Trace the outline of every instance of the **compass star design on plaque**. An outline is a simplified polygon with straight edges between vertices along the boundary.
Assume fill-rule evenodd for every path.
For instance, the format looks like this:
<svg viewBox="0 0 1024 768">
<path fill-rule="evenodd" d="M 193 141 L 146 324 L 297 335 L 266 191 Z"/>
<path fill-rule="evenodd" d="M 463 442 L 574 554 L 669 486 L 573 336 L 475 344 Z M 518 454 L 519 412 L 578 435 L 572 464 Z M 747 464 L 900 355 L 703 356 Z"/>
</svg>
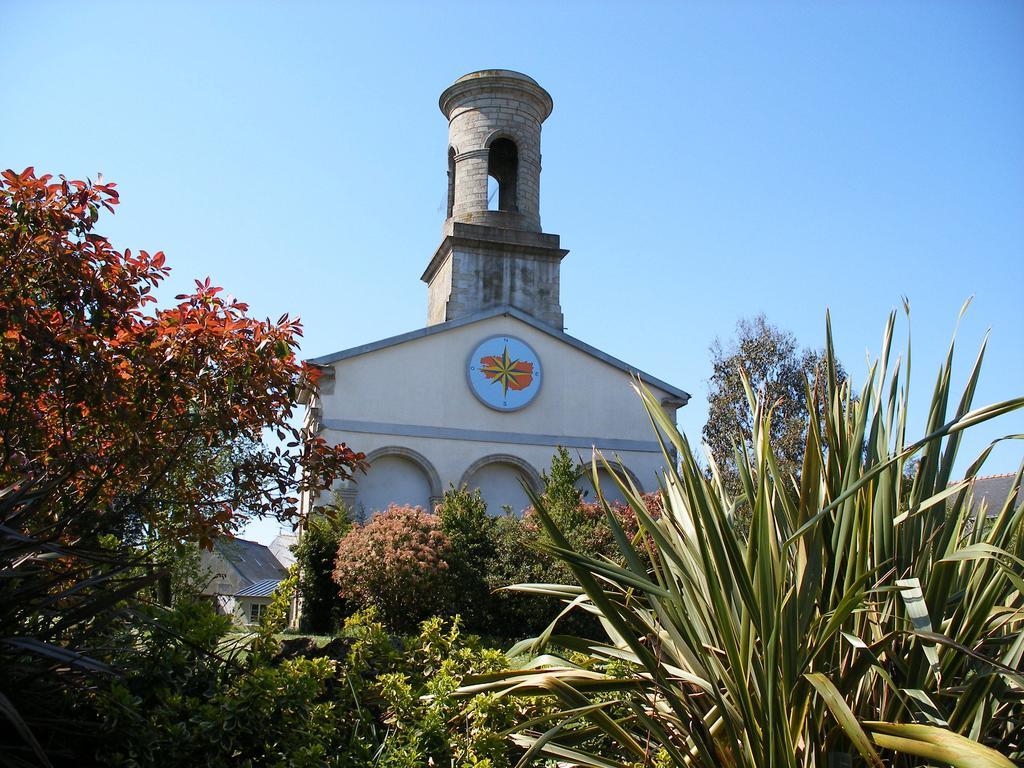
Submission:
<svg viewBox="0 0 1024 768">
<path fill-rule="evenodd" d="M 513 411 L 523 408 L 531 402 L 538 392 L 541 384 L 541 363 L 538 355 L 528 344 L 512 336 L 496 336 L 487 339 L 478 345 L 471 354 L 467 366 L 467 374 L 470 388 L 476 397 L 487 406 L 500 411 Z"/>
</svg>

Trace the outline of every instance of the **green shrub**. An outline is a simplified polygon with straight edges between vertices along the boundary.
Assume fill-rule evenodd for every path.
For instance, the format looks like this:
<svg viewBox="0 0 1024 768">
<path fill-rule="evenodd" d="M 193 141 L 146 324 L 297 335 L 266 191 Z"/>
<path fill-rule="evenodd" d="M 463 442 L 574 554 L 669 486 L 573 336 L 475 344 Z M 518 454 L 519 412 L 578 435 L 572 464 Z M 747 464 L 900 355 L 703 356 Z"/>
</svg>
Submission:
<svg viewBox="0 0 1024 768">
<path fill-rule="evenodd" d="M 571 457 L 566 447 L 558 446 L 552 458 L 549 472 L 542 472 L 543 496 L 546 508 L 563 529 L 572 531 L 578 527 L 586 524 L 587 520 L 581 511 L 583 500 L 583 492 L 576 486 L 583 473 L 582 469 Z"/>
<path fill-rule="evenodd" d="M 352 529 L 352 523 L 345 508 L 336 505 L 328 514 L 317 514 L 309 518 L 294 551 L 299 570 L 298 593 L 302 605 L 300 629 L 304 632 L 322 634 L 335 632 L 349 610 L 339 593 L 332 575 L 341 539 Z"/>
<path fill-rule="evenodd" d="M 441 530 L 449 541 L 447 560 L 452 599 L 450 610 L 461 617 L 469 631 L 480 633 L 493 633 L 490 623 L 490 605 L 492 601 L 487 579 L 487 566 L 495 548 L 493 519 L 487 514 L 487 506 L 478 488 L 471 492 L 464 486 L 460 488 L 450 487 L 436 510 L 440 520 Z"/>
<path fill-rule="evenodd" d="M 340 542 L 333 575 L 341 596 L 360 608 L 374 607 L 388 627 L 399 633 L 413 628 L 424 618 L 447 610 L 450 598 L 447 560 L 450 555 L 450 542 L 441 530 L 439 518 L 418 508 L 393 506 L 376 515 L 366 525 L 354 527 Z"/>
<path fill-rule="evenodd" d="M 539 521 L 535 510 L 531 505 L 520 519 L 509 516 L 495 519 L 493 533 L 494 547 L 487 568 L 487 581 L 493 592 L 491 604 L 491 625 L 494 634 L 516 639 L 542 633 L 566 607 L 563 602 L 554 601 L 547 595 L 505 589 L 512 584 L 573 584 L 575 579 L 569 566 L 551 552 L 552 540 Z M 545 508 L 576 551 L 611 560 L 622 560 L 603 508 L 598 503 L 585 503 L 577 484 L 582 472 L 565 448 L 559 447 L 553 456 L 550 471 L 542 474 L 544 486 L 541 498 Z M 599 631 L 598 621 L 589 615 L 575 610 L 561 620 L 561 631 L 593 636 Z M 614 503 L 609 509 L 629 538 L 638 531 L 636 516 L 628 506 Z M 651 515 L 660 515 L 660 500 L 656 494 L 647 494 L 641 497 Z"/>
<path fill-rule="evenodd" d="M 244 662 L 239 653 L 223 655 L 228 622 L 203 603 L 179 605 L 140 639 L 141 656 L 133 661 L 124 678 L 96 696 L 96 708 L 102 725 L 97 756 L 99 764 L 129 768 L 170 768 L 256 766 L 274 768 L 369 765 L 373 744 L 358 738 L 352 713 L 358 712 L 356 689 L 344 684 L 344 667 L 331 658 L 295 658 L 271 664 L 264 654 L 253 654 Z"/>
<path fill-rule="evenodd" d="M 541 531 L 537 526 L 512 515 L 506 515 L 493 520 L 492 529 L 493 549 L 486 566 L 486 581 L 492 592 L 488 607 L 490 634 L 515 639 L 538 634 L 558 614 L 559 606 L 549 598 L 506 589 L 510 585 L 548 582 L 553 558 L 537 549 L 541 539 Z"/>
<path fill-rule="evenodd" d="M 431 764 L 441 766 L 476 766 L 489 765 L 493 768 L 510 768 L 514 763 L 515 749 L 501 733 L 523 718 L 535 715 L 538 711 L 532 703 L 510 699 L 497 700 L 491 694 L 473 699 L 467 707 L 454 695 L 465 675 L 493 673 L 508 668 L 508 661 L 501 651 L 481 647 L 476 639 L 462 634 L 458 621 L 447 624 L 438 617 L 424 622 L 418 636 L 408 639 L 402 658 L 403 664 L 376 678 L 377 689 L 385 703 L 381 717 L 387 729 L 385 740 L 387 744 L 378 764 L 390 768 L 417 768 Z"/>
<path fill-rule="evenodd" d="M 393 631 L 407 631 L 432 613 L 448 617 L 459 616 L 470 631 L 489 636 L 517 639 L 542 632 L 566 607 L 544 596 L 506 590 L 509 585 L 528 583 L 562 583 L 573 578 L 570 569 L 550 552 L 551 540 L 530 508 L 521 518 L 509 513 L 492 518 L 479 491 L 452 487 L 446 492 L 434 516 L 407 508 L 394 507 L 351 529 L 337 548 L 333 582 L 354 609 L 375 606 L 383 622 Z M 613 559 L 620 556 L 601 506 L 585 502 L 576 484 L 581 472 L 565 448 L 556 450 L 549 471 L 544 473 L 543 498 L 576 550 Z M 579 633 L 597 633 L 598 625 L 594 618 L 577 612 L 565 618 L 566 626 Z M 637 532 L 636 517 L 626 505 L 613 505 L 614 514 L 630 536 Z M 317 539 L 309 546 L 321 549 L 330 536 L 310 527 Z M 643 497 L 656 514 L 657 496 Z M 312 582 L 320 576 L 303 576 Z"/>
<path fill-rule="evenodd" d="M 507 513 L 496 517 L 488 516 L 486 505 L 479 492 L 452 488 L 447 492 L 438 508 L 442 529 L 451 544 L 447 558 L 452 598 L 449 615 L 460 615 L 470 630 L 492 636 L 516 639 L 542 632 L 565 607 L 544 596 L 507 590 L 508 585 L 528 583 L 561 583 L 573 577 L 567 566 L 544 548 L 552 543 L 530 508 L 521 518 Z M 596 504 L 585 504 L 577 484 L 581 472 L 566 449 L 560 447 L 553 456 L 550 471 L 542 474 L 544 485 L 542 496 L 576 547 L 587 553 L 614 558 L 618 552 L 602 509 Z M 594 632 L 598 627 L 593 619 L 576 613 L 565 620 L 575 631 Z M 636 519 L 628 507 L 617 505 L 613 508 L 621 523 L 632 536 L 637 530 Z M 648 502 L 657 497 L 644 496 Z"/>
<path fill-rule="evenodd" d="M 462 634 L 458 621 L 426 620 L 415 635 L 405 638 L 391 637 L 372 609 L 349 616 L 336 639 L 321 649 L 288 657 L 226 652 L 228 621 L 215 615 L 207 604 L 180 604 L 140 637 L 139 652 L 123 679 L 95 693 L 94 705 L 99 724 L 94 744 L 99 764 L 131 768 L 260 767 L 417 768 L 429 765 L 510 768 L 523 753 L 502 734 L 514 724 L 545 712 L 531 702 L 485 694 L 466 701 L 454 695 L 465 675 L 494 673 L 509 666 L 503 652 L 482 646 L 477 638 Z"/>
</svg>

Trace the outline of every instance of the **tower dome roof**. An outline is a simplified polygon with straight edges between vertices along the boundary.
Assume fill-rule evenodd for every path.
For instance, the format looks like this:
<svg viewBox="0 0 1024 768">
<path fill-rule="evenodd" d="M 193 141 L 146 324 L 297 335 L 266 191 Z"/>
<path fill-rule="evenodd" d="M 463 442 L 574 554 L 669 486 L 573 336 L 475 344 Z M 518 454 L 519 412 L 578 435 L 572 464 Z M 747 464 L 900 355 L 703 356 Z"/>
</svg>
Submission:
<svg viewBox="0 0 1024 768">
<path fill-rule="evenodd" d="M 515 91 L 521 96 L 525 96 L 536 104 L 539 119 L 542 123 L 550 114 L 553 108 L 553 101 L 549 93 L 532 78 L 522 73 L 505 69 L 485 69 L 465 74 L 459 78 L 440 95 L 439 106 L 443 114 L 450 119 L 452 109 L 467 98 L 475 97 L 487 92 Z"/>
</svg>

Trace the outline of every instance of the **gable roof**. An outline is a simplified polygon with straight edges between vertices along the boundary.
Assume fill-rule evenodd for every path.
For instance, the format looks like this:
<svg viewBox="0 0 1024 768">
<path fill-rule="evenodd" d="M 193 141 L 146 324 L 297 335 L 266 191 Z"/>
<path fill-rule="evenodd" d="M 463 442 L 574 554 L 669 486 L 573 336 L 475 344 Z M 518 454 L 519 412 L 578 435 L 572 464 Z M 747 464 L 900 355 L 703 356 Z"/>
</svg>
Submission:
<svg viewBox="0 0 1024 768">
<path fill-rule="evenodd" d="M 690 394 L 601 351 L 594 347 L 561 331 L 514 307 L 504 305 L 461 318 L 430 326 L 406 333 L 308 360 L 310 364 L 324 366 L 355 357 L 465 326 L 499 316 L 512 317 L 630 375 L 635 375 L 646 384 L 664 391 L 681 401 L 680 405 L 685 405 L 690 398 Z"/>
<path fill-rule="evenodd" d="M 242 578 L 251 584 L 264 580 L 271 579 L 279 580 L 285 577 L 286 571 L 273 554 L 267 547 L 257 542 L 238 538 L 217 538 L 214 545 L 216 550 L 228 563 L 232 565 Z"/>
</svg>

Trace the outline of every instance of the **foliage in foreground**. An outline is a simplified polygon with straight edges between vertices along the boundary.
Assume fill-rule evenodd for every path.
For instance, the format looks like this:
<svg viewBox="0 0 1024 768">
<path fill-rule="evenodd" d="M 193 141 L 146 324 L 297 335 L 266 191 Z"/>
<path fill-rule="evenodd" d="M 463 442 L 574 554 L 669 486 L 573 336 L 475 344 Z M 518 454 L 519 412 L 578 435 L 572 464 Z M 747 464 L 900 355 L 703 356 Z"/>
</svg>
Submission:
<svg viewBox="0 0 1024 768">
<path fill-rule="evenodd" d="M 110 662 L 131 645 L 131 627 L 138 622 L 126 603 L 155 582 L 155 575 L 144 570 L 145 553 L 116 551 L 96 537 L 65 541 L 40 536 L 31 521 L 62 519 L 52 513 L 58 509 L 66 517 L 88 519 L 93 509 L 80 501 L 61 499 L 60 482 L 25 481 L 0 490 L 0 765 L 44 765 L 75 757 L 74 742 L 89 729 L 76 711 L 76 694 L 116 673 Z"/>
<path fill-rule="evenodd" d="M 133 673 L 97 698 L 101 732 L 99 763 L 122 768 L 266 766 L 276 768 L 337 767 L 375 765 L 390 768 L 420 768 L 428 764 L 509 768 L 517 757 L 501 732 L 538 711 L 531 703 L 485 695 L 472 699 L 467 707 L 453 695 L 465 673 L 491 673 L 507 667 L 506 656 L 461 633 L 457 624 L 434 619 L 424 622 L 418 634 L 400 640 L 389 635 L 370 611 L 348 618 L 339 636 L 321 649 L 304 647 L 298 638 L 278 652 L 277 642 L 245 655 L 225 647 L 227 625 L 202 605 L 188 604 L 176 608 L 173 619 L 145 636 Z M 259 640 L 271 638 L 262 631 Z"/>
<path fill-rule="evenodd" d="M 868 765 L 1010 766 L 1024 757 L 1024 508 L 1014 510 L 1020 485 L 989 526 L 970 526 L 971 482 L 992 448 L 986 449 L 958 481 L 951 476 L 963 429 L 1024 406 L 1024 398 L 972 410 L 984 346 L 959 400 L 951 402 L 952 345 L 938 375 L 924 438 L 912 443 L 905 438 L 909 392 L 899 360 L 889 368 L 894 314 L 886 327 L 881 360 L 873 366 L 857 399 L 837 375 L 829 331 L 824 381 L 806 384 L 807 412 L 824 414 L 822 424 L 809 420 L 803 464 L 796 478 L 780 471 L 771 439 L 773 411 L 746 387 L 753 415 L 753 448 L 736 452 L 743 492 L 730 495 L 712 458 L 710 479 L 699 467 L 685 438 L 664 417 L 654 397 L 643 391 L 647 411 L 682 459 L 663 479 L 664 515 L 654 519 L 627 480 L 617 479 L 651 544 L 625 534 L 612 514 L 606 515 L 623 555 L 624 566 L 588 556 L 573 547 L 538 498 L 537 512 L 553 542 L 549 549 L 568 564 L 578 584 L 543 589 L 600 617 L 606 635 L 602 641 L 547 633 L 512 650 L 540 653 L 551 643 L 587 655 L 588 663 L 548 656 L 544 665 L 468 680 L 460 693 L 499 692 L 558 701 L 564 724 L 584 719 L 616 743 L 616 756 L 589 753 L 557 727 L 523 727 L 516 741 L 541 755 L 560 757 L 583 766 L 655 765 L 658 760 L 681 766 L 828 766 L 830 753 L 856 755 Z M 632 675 L 616 680 L 593 667 L 614 658 L 630 664 Z M 733 517 L 740 502 L 752 511 L 749 540 L 736 533 Z M 629 710 L 623 717 L 607 711 L 603 698 L 610 690 Z M 912 479 L 903 471 L 916 459 Z"/>
</svg>

